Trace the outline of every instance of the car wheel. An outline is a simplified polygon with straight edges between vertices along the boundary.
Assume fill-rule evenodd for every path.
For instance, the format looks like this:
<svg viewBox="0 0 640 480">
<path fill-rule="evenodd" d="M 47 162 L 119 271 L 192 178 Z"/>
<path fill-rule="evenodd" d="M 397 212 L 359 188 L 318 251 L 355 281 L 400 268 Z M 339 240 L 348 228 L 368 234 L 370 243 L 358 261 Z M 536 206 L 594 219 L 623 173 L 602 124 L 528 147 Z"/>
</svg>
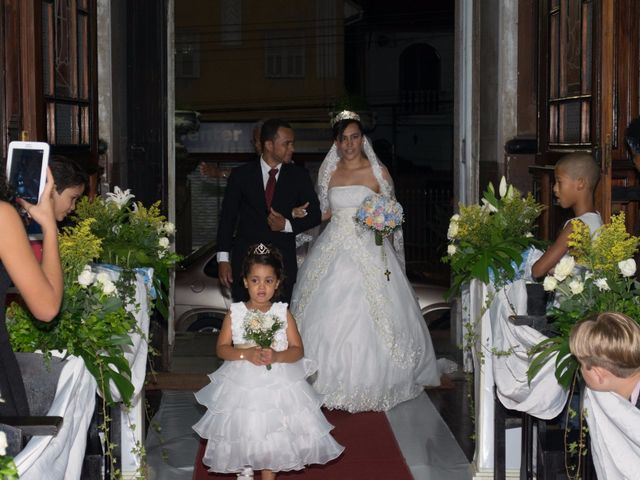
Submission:
<svg viewBox="0 0 640 480">
<path fill-rule="evenodd" d="M 194 322 L 187 327 L 187 331 L 191 332 L 206 333 L 217 333 L 222 327 L 222 323 L 224 316 L 219 314 L 211 313 L 199 313 Z"/>
</svg>

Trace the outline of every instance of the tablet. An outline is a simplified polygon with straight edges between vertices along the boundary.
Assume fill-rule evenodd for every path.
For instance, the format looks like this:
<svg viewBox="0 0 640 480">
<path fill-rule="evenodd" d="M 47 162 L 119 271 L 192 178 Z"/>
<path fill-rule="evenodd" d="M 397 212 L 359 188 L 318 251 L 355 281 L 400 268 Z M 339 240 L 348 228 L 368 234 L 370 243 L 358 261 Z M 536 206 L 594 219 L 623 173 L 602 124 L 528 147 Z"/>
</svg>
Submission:
<svg viewBox="0 0 640 480">
<path fill-rule="evenodd" d="M 9 184 L 13 189 L 16 194 L 16 196 L 34 204 L 38 203 L 44 189 L 46 181 L 49 156 L 49 144 L 42 142 L 24 142 L 14 141 L 9 144 L 6 175 Z"/>
</svg>

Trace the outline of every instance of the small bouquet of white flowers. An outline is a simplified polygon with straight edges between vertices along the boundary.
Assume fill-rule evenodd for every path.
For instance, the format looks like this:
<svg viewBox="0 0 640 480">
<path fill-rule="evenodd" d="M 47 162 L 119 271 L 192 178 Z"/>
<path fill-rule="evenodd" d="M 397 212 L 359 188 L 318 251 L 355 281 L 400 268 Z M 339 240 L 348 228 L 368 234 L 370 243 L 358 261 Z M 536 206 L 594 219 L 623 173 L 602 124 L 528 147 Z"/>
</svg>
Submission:
<svg viewBox="0 0 640 480">
<path fill-rule="evenodd" d="M 400 228 L 404 220 L 403 210 L 401 205 L 394 199 L 384 195 L 378 194 L 372 194 L 365 198 L 359 207 L 354 218 L 355 222 L 365 228 L 374 232 L 376 245 L 382 246 L 383 242 L 383 238 L 389 235 L 399 228 Z"/>
<path fill-rule="evenodd" d="M 275 334 L 282 326 L 282 322 L 275 314 L 264 313 L 257 310 L 248 310 L 244 320 L 244 337 L 262 348 L 271 348 Z M 266 365 L 267 369 L 271 371 L 271 365 Z"/>
</svg>

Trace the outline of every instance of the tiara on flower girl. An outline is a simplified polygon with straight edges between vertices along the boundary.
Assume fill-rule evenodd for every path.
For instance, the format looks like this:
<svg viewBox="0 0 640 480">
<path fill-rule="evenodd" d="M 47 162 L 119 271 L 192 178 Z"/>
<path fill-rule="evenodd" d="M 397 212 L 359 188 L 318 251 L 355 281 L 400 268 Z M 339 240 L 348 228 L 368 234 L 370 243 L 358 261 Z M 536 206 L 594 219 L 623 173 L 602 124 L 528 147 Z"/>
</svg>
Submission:
<svg viewBox="0 0 640 480">
<path fill-rule="evenodd" d="M 255 255 L 269 255 L 271 252 L 269 248 L 267 246 L 262 243 L 260 243 L 254 248 L 253 253 Z"/>
<path fill-rule="evenodd" d="M 345 120 L 355 120 L 360 121 L 360 116 L 356 113 L 351 111 L 345 110 L 344 110 L 340 112 L 331 120 L 331 125 L 333 126 L 334 125 L 340 121 Z"/>
</svg>

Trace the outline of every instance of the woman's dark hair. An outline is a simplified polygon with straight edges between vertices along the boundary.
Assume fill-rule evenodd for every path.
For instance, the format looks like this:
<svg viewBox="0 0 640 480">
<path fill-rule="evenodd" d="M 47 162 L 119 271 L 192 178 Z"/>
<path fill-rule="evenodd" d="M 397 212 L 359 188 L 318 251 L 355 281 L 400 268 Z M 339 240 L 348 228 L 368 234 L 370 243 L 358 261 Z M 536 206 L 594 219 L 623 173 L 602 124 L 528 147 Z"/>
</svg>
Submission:
<svg viewBox="0 0 640 480">
<path fill-rule="evenodd" d="M 254 265 L 263 265 L 272 267 L 276 276 L 280 283 L 278 288 L 275 293 L 274 298 L 278 297 L 285 278 L 282 256 L 277 248 L 269 244 L 266 245 L 261 243 L 250 246 L 243 262 L 242 269 L 242 274 L 243 278 L 247 277 L 251 269 Z"/>
<path fill-rule="evenodd" d="M 260 142 L 263 149 L 266 141 L 274 141 L 277 135 L 278 129 L 282 128 L 286 128 L 291 129 L 290 124 L 285 121 L 281 119 L 274 118 L 265 120 L 261 128 L 260 135 Z"/>
<path fill-rule="evenodd" d="M 640 117 L 638 117 L 631 121 L 627 127 L 625 133 L 625 140 L 627 144 L 631 150 L 633 154 L 637 155 L 640 154 Z"/>
<path fill-rule="evenodd" d="M 4 201 L 9 203 L 15 207 L 25 225 L 28 224 L 29 220 L 27 213 L 22 206 L 17 203 L 15 193 L 8 183 L 4 170 L 5 169 L 0 169 L 0 190 L 0 201 Z"/>
<path fill-rule="evenodd" d="M 342 135 L 345 129 L 352 123 L 357 125 L 361 133 L 364 134 L 364 129 L 362 124 L 359 120 L 353 119 L 347 119 L 341 120 L 335 123 L 332 128 L 334 141 L 335 140 L 339 139 Z"/>
<path fill-rule="evenodd" d="M 59 155 L 50 156 L 49 164 L 56 187 L 56 191 L 60 194 L 67 188 L 81 186 L 86 187 L 88 184 L 88 175 L 80 164 L 75 160 Z"/>
</svg>

